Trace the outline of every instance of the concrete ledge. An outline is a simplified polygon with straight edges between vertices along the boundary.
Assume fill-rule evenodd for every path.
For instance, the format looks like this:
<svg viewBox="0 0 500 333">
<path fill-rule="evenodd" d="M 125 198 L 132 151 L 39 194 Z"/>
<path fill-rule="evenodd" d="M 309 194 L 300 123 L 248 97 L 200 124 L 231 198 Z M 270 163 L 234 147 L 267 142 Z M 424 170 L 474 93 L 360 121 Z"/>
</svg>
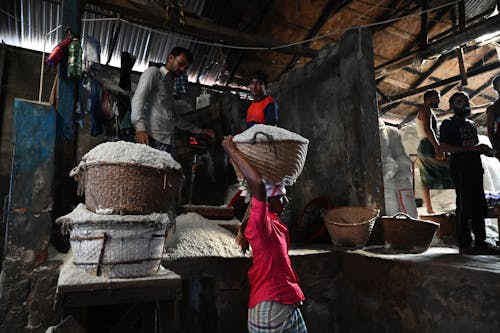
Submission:
<svg viewBox="0 0 500 333">
<path fill-rule="evenodd" d="M 500 256 L 459 256 L 457 250 L 445 248 L 433 248 L 422 254 L 391 255 L 376 253 L 377 249 L 351 251 L 327 245 L 310 247 L 297 246 L 290 251 L 292 261 L 307 299 L 303 306 L 302 311 L 310 332 L 337 332 L 341 331 L 366 332 L 496 332 L 500 326 Z M 183 276 L 183 298 L 181 312 L 181 332 L 245 332 L 249 286 L 246 273 L 251 264 L 251 258 L 198 258 L 164 262 L 164 266 Z"/>
</svg>

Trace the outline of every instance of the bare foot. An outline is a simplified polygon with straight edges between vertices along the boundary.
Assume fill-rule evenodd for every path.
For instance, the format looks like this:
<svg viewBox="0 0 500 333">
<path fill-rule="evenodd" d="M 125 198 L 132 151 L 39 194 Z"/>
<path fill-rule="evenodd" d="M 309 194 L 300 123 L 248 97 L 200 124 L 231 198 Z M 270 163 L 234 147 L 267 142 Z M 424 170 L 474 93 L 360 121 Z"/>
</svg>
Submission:
<svg viewBox="0 0 500 333">
<path fill-rule="evenodd" d="M 427 213 L 430 215 L 436 214 L 434 210 L 431 208 L 432 209 L 427 209 Z"/>
</svg>

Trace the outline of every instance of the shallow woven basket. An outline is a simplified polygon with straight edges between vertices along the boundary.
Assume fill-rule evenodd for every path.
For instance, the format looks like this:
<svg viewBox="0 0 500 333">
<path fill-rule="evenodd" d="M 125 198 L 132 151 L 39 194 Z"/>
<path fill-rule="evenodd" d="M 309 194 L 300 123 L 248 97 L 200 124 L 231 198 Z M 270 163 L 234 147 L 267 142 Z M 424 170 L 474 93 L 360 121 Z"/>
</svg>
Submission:
<svg viewBox="0 0 500 333">
<path fill-rule="evenodd" d="M 269 134 L 262 132 L 256 132 L 252 140 L 248 142 L 235 142 L 235 145 L 242 154 L 262 175 L 269 182 L 280 183 L 286 175 L 295 180 L 301 173 L 306 159 L 308 143 L 300 142 L 292 140 L 276 140 Z M 257 134 L 266 137 L 266 142 L 256 142 Z M 242 180 L 243 176 L 237 167 L 233 165 L 238 178 Z"/>
<path fill-rule="evenodd" d="M 162 170 L 151 167 L 128 163 L 101 163 L 87 164 L 85 169 L 78 175 L 78 181 L 84 183 L 85 203 L 89 210 L 96 212 L 100 209 L 112 209 L 114 214 L 126 215 L 131 214 L 139 214 L 146 215 L 155 212 L 167 212 L 175 203 L 175 199 L 179 192 L 182 182 L 182 174 L 178 171 L 166 169 Z"/>
<path fill-rule="evenodd" d="M 73 225 L 70 234 L 70 241 L 73 254 L 73 263 L 78 267 L 94 275 L 112 278 L 129 278 L 152 275 L 158 271 L 165 244 L 165 236 L 167 227 L 166 223 L 157 224 L 133 223 L 117 223 L 107 222 L 106 224 L 82 223 Z"/>
<path fill-rule="evenodd" d="M 399 213 L 391 217 L 387 216 L 382 217 L 382 223 L 385 242 L 385 247 L 391 249 L 405 251 L 409 253 L 418 253 L 425 252 L 429 247 L 436 232 L 439 227 L 439 224 L 434 222 L 415 219 L 403 213 Z"/>
<path fill-rule="evenodd" d="M 379 215 L 379 210 L 362 207 L 338 207 L 329 210 L 322 215 L 324 222 L 333 244 L 337 245 L 361 247 L 365 245 L 369 237 L 375 221 Z"/>
</svg>

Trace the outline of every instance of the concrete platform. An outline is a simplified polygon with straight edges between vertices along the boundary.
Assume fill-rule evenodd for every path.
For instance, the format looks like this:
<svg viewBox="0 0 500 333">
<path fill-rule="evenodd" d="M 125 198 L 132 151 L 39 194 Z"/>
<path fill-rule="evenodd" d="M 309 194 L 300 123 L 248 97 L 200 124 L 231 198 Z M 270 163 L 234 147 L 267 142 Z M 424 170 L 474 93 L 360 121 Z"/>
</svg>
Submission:
<svg viewBox="0 0 500 333">
<path fill-rule="evenodd" d="M 421 254 L 384 254 L 381 248 L 351 250 L 325 245 L 294 246 L 290 251 L 292 261 L 307 299 L 302 309 L 310 333 L 348 332 L 498 332 L 500 325 L 500 256 L 460 256 L 455 248 L 433 248 Z M 183 259 L 163 262 L 164 266 L 175 271 L 182 276 L 183 299 L 181 309 L 181 332 L 245 332 L 249 287 L 246 273 L 251 264 L 251 258 L 211 258 Z"/>
</svg>

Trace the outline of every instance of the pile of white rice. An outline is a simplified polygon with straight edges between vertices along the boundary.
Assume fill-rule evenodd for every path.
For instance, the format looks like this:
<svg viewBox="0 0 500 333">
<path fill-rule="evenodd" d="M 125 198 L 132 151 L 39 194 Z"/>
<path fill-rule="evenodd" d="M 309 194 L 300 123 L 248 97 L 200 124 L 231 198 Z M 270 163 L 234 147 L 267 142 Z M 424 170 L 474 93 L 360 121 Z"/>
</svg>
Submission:
<svg viewBox="0 0 500 333">
<path fill-rule="evenodd" d="M 100 162 L 115 163 L 128 163 L 151 167 L 159 169 L 172 169 L 179 170 L 181 167 L 179 163 L 175 161 L 169 153 L 155 149 L 147 145 L 121 141 L 116 142 L 109 142 L 98 145 L 83 156 L 80 165 L 84 164 Z"/>
<path fill-rule="evenodd" d="M 238 257 L 244 257 L 239 247 L 236 242 L 235 237 L 231 232 L 219 226 L 218 223 L 225 224 L 238 224 L 239 220 L 235 219 L 228 221 L 219 221 L 207 219 L 200 215 L 195 213 L 188 213 L 177 216 L 176 221 L 176 230 L 174 234 L 170 234 L 167 239 L 165 258 L 168 260 L 176 260 L 186 258 L 217 257 L 223 257 L 227 258 Z"/>
<path fill-rule="evenodd" d="M 257 132 L 263 132 L 273 137 L 274 141 L 290 141 L 308 144 L 309 140 L 303 137 L 298 134 L 279 127 L 261 124 L 257 124 L 243 132 L 233 137 L 233 142 L 240 143 L 244 143 L 251 142 Z M 256 135 L 256 142 L 268 142 L 267 136 L 260 134 Z"/>
</svg>

